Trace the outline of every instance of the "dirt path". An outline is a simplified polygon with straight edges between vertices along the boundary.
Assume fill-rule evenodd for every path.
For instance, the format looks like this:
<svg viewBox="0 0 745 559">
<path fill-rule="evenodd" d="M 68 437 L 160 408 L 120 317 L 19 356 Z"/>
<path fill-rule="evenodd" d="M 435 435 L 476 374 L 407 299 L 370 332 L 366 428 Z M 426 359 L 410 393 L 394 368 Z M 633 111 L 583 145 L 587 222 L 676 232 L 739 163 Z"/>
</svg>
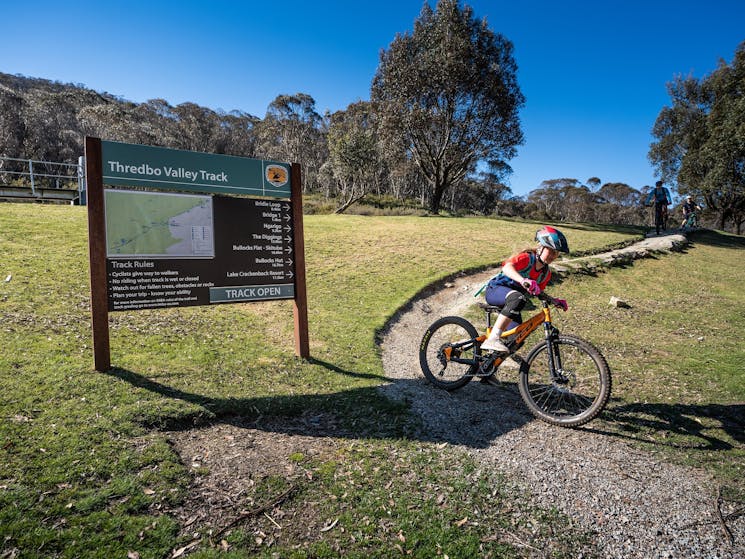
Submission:
<svg viewBox="0 0 745 559">
<path fill-rule="evenodd" d="M 421 439 L 447 442 L 471 452 L 484 467 L 499 470 L 523 487 L 534 505 L 561 510 L 586 529 L 597 530 L 600 556 L 610 558 L 701 558 L 742 559 L 745 555 L 745 517 L 728 523 L 735 540 L 734 546 L 728 542 L 720 522 L 716 484 L 705 472 L 661 462 L 655 456 L 630 447 L 617 438 L 583 429 L 571 430 L 554 427 L 533 419 L 521 401 L 513 382 L 514 371 L 501 375 L 507 382 L 498 387 L 475 382 L 453 393 L 435 389 L 424 380 L 418 364 L 418 343 L 426 327 L 441 316 L 461 313 L 474 302 L 473 293 L 499 270 L 488 270 L 477 274 L 460 277 L 416 300 L 390 322 L 381 344 L 385 373 L 393 381 L 381 389 L 392 398 L 407 401 L 423 421 Z M 569 261 L 567 267 L 582 265 L 590 260 L 605 262 L 622 261 L 643 257 L 650 252 L 676 250 L 687 242 L 681 234 L 648 238 L 632 246 L 580 261 Z"/>
</svg>

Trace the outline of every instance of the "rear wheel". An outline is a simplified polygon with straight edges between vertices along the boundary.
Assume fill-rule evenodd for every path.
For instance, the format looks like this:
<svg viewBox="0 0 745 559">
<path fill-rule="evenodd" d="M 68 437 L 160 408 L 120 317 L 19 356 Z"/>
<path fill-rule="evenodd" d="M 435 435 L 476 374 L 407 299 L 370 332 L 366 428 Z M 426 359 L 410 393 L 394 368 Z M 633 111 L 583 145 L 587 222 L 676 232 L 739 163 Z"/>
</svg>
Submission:
<svg viewBox="0 0 745 559">
<path fill-rule="evenodd" d="M 425 378 L 434 385 L 445 390 L 455 390 L 465 385 L 472 379 L 478 368 L 476 358 L 480 353 L 479 344 L 474 339 L 479 336 L 476 328 L 464 318 L 453 316 L 448 316 L 435 321 L 426 331 L 420 344 L 419 355 L 420 365 Z"/>
<path fill-rule="evenodd" d="M 612 380 L 609 367 L 605 359 L 599 351 L 587 341 L 571 335 L 561 334 L 553 343 L 554 361 L 556 365 L 556 372 L 552 376 L 549 365 L 550 356 L 548 342 L 544 340 L 533 347 L 526 358 L 521 371 L 519 387 L 522 398 L 531 411 L 537 418 L 552 424 L 567 427 L 577 427 L 594 419 L 604 408 L 610 396 Z"/>
</svg>

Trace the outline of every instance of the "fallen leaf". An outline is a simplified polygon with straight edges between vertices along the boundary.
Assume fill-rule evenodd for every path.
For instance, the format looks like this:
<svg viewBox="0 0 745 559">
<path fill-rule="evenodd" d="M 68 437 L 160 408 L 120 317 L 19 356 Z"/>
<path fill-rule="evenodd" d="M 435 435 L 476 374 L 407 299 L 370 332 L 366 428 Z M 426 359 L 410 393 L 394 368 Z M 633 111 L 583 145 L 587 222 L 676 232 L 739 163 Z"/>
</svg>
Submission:
<svg viewBox="0 0 745 559">
<path fill-rule="evenodd" d="M 455 523 L 457 527 L 461 527 L 468 521 L 468 517 L 464 517 L 463 519 Z"/>
<path fill-rule="evenodd" d="M 187 545 L 172 552 L 172 559 L 178 558 L 191 549 L 199 544 L 201 540 L 195 540 Z"/>
</svg>

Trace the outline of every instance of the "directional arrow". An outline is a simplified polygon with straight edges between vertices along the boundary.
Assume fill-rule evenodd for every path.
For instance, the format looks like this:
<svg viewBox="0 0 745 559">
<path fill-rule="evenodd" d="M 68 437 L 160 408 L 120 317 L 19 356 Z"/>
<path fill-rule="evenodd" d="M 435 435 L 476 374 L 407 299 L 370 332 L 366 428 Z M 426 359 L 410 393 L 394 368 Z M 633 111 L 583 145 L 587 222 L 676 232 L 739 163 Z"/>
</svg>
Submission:
<svg viewBox="0 0 745 559">
<path fill-rule="evenodd" d="M 294 265 L 293 264 L 293 260 L 290 258 L 289 258 L 285 260 L 285 264 L 286 263 L 290 266 Z"/>
<path fill-rule="evenodd" d="M 285 202 L 283 210 L 289 211 L 291 208 L 288 203 L 287 205 Z"/>
<path fill-rule="evenodd" d="M 293 250 L 291 246 L 289 246 L 285 248 L 285 252 L 287 252 L 289 254 L 293 252 Z"/>
<path fill-rule="evenodd" d="M 289 232 L 289 231 L 293 230 L 292 229 L 290 225 L 285 225 L 284 227 L 285 231 Z"/>
<path fill-rule="evenodd" d="M 283 239 L 289 243 L 292 242 L 292 237 L 291 237 L 288 235 Z"/>
<path fill-rule="evenodd" d="M 283 217 L 286 220 L 284 221 L 289 221 L 291 218 L 291 216 L 287 214 L 284 214 Z"/>
</svg>

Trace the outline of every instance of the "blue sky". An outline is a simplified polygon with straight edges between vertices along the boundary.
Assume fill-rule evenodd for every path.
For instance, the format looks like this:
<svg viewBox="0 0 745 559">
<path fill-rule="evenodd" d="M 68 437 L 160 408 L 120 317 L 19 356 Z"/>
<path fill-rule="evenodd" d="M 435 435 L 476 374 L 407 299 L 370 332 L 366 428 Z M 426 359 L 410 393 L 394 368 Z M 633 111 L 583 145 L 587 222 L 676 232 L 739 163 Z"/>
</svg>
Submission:
<svg viewBox="0 0 745 559">
<path fill-rule="evenodd" d="M 0 71 L 82 85 L 136 102 L 161 97 L 173 105 L 188 101 L 227 111 L 237 109 L 263 118 L 269 103 L 279 94 L 303 92 L 314 97 L 318 112 L 342 110 L 355 101 L 368 100 L 371 81 L 378 65 L 380 49 L 387 48 L 397 33 L 410 32 L 423 4 L 421 0 L 330 1 L 140 1 L 7 1 L 0 4 L 4 22 L 0 53 Z M 702 77 L 715 69 L 720 59 L 730 62 L 739 43 L 745 40 L 745 3 L 740 0 L 589 1 L 473 0 L 469 2 L 478 17 L 486 17 L 491 28 L 513 42 L 519 71 L 518 80 L 527 101 L 521 116 L 526 141 L 510 163 L 515 171 L 508 181 L 515 195 L 525 195 L 546 179 L 599 177 L 603 182 L 624 182 L 638 189 L 656 180 L 646 157 L 656 116 L 669 101 L 665 85 L 678 74 Z"/>
</svg>

